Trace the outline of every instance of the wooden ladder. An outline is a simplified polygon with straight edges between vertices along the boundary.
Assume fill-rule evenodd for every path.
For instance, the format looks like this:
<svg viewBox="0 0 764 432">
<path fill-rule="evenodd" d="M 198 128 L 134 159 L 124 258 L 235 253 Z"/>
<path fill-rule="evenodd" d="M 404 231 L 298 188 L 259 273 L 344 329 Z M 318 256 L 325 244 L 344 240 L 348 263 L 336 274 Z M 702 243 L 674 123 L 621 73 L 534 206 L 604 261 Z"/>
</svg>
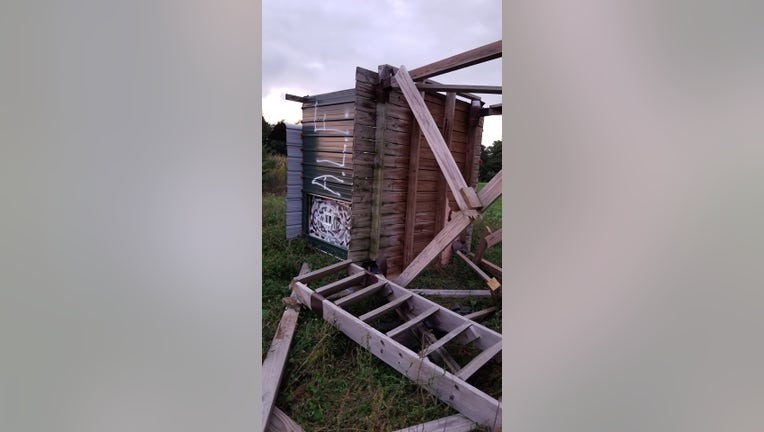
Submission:
<svg viewBox="0 0 764 432">
<path fill-rule="evenodd" d="M 291 284 L 294 294 L 303 305 L 322 314 L 323 319 L 331 323 L 342 332 L 383 361 L 424 388 L 474 422 L 494 430 L 501 425 L 501 402 L 466 381 L 494 358 L 499 359 L 502 346 L 502 338 L 500 334 L 408 290 L 379 275 L 371 273 L 350 261 L 344 261 L 294 278 Z M 469 345 L 478 353 L 460 366 L 447 351 L 452 344 Z M 396 322 L 393 328 L 384 328 L 386 317 Z M 424 346 L 412 346 L 411 340 L 424 341 Z M 440 366 L 438 362 L 447 364 L 447 370 Z"/>
</svg>

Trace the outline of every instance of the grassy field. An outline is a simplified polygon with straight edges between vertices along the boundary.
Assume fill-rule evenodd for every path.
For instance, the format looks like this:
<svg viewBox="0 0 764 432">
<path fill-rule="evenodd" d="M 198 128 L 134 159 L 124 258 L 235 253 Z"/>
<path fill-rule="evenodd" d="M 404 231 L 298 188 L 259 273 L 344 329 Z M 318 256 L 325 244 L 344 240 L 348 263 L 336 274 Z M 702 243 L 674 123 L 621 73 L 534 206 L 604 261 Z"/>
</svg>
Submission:
<svg viewBox="0 0 764 432">
<path fill-rule="evenodd" d="M 456 412 L 382 362 L 338 331 L 312 311 L 302 310 L 300 316 L 276 405 L 287 413 L 307 431 L 390 431 L 450 415 Z M 291 279 L 298 274 L 301 264 L 307 261 L 313 270 L 337 262 L 336 258 L 312 249 L 305 239 L 285 240 L 285 200 L 283 196 L 263 195 L 263 357 L 270 344 L 283 311 L 282 298 L 289 295 L 288 285 Z M 468 267 L 458 259 L 447 266 L 428 268 L 409 286 L 427 288 L 482 289 L 486 286 Z M 476 374 L 474 379 L 494 384 L 488 392 L 495 398 L 501 395 L 500 365 L 494 365 L 490 370 Z M 482 225 L 488 224 L 496 230 L 501 224 L 501 209 L 499 201 L 487 211 L 483 220 L 476 223 L 475 233 L 482 233 Z M 460 302 L 477 310 L 494 304 L 490 299 L 468 302 L 456 299 L 450 300 L 437 301 L 449 307 Z M 501 311 L 483 324 L 500 332 Z M 492 261 L 501 264 L 500 246 L 490 250 L 485 257 Z M 472 236 L 475 244 L 481 236 Z"/>
</svg>

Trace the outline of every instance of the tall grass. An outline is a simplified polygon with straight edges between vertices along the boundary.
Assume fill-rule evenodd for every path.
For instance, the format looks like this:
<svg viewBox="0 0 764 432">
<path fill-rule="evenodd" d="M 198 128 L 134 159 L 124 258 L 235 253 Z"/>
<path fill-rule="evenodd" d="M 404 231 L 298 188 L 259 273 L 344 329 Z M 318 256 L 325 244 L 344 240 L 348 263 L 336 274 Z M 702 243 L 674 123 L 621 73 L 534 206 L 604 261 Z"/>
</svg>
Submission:
<svg viewBox="0 0 764 432">
<path fill-rule="evenodd" d="M 278 195 L 284 195 L 286 191 L 287 165 L 287 160 L 286 156 L 264 152 L 262 166 L 262 175 L 263 193 L 268 193 Z"/>
</svg>

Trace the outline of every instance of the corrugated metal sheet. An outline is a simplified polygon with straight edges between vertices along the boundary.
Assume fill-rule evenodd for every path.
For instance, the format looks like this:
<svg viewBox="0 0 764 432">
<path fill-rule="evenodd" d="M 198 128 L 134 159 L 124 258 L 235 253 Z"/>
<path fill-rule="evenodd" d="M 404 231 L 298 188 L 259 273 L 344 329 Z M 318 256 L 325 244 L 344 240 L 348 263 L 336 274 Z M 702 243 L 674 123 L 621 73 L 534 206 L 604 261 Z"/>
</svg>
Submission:
<svg viewBox="0 0 764 432">
<path fill-rule="evenodd" d="M 303 198 L 302 183 L 302 161 L 303 157 L 302 146 L 302 126 L 287 124 L 287 186 L 286 209 L 286 235 L 287 239 L 299 237 L 302 233 Z"/>
</svg>

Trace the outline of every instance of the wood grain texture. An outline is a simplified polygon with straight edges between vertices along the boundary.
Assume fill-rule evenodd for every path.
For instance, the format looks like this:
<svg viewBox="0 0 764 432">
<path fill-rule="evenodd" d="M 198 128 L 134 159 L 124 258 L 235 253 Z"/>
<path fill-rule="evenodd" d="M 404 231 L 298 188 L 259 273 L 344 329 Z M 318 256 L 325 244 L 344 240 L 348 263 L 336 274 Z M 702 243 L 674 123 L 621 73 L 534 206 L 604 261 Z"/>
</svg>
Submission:
<svg viewBox="0 0 764 432">
<path fill-rule="evenodd" d="M 464 210 L 473 208 L 463 197 L 460 191 L 470 189 L 466 183 L 453 158 L 439 130 L 422 97 L 418 92 L 414 83 L 406 70 L 405 66 L 400 66 L 395 78 L 408 102 L 420 128 L 435 157 L 448 185 L 451 190 L 460 209 Z"/>
<path fill-rule="evenodd" d="M 299 314 L 299 309 L 287 307 L 284 312 L 280 321 L 273 339 L 262 365 L 262 430 L 265 431 L 271 414 L 282 378 L 283 371 L 296 327 Z M 305 263 L 301 266 L 300 275 L 308 274 L 309 270 L 309 266 Z"/>
<path fill-rule="evenodd" d="M 501 57 L 502 53 L 502 41 L 500 40 L 471 50 L 469 50 L 455 55 L 423 66 L 411 70 L 411 74 L 412 78 L 418 80 L 428 78 L 473 65 Z"/>
</svg>

